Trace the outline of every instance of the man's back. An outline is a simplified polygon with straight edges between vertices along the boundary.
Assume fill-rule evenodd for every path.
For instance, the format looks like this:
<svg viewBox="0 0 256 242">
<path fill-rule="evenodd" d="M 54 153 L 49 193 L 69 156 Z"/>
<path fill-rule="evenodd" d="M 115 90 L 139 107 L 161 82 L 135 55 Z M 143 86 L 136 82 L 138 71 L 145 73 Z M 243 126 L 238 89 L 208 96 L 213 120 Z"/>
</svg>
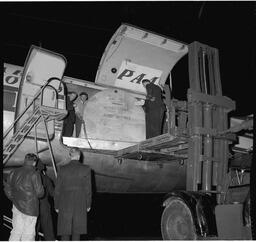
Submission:
<svg viewBox="0 0 256 242">
<path fill-rule="evenodd" d="M 162 103 L 162 91 L 160 87 L 152 83 L 151 83 L 146 86 L 147 94 L 148 95 L 151 97 L 155 98 L 154 99 L 153 103 Z"/>
<path fill-rule="evenodd" d="M 58 209 L 58 219 L 57 234 L 65 236 L 61 239 L 67 240 L 66 235 L 76 234 L 77 236 L 75 240 L 78 240 L 80 234 L 87 234 L 87 212 L 91 205 L 91 169 L 86 165 L 81 164 L 78 160 L 71 160 L 71 162 L 61 168 L 58 174 L 55 190 L 55 208 Z"/>
<path fill-rule="evenodd" d="M 8 178 L 7 182 L 10 188 L 8 189 L 9 191 L 10 197 L 17 209 L 23 213 L 32 216 L 37 216 L 39 211 L 38 210 L 38 198 L 43 196 L 44 190 L 42 185 L 40 176 L 35 170 L 34 166 L 24 166 L 13 171 Z"/>
<path fill-rule="evenodd" d="M 62 167 L 59 172 L 55 190 L 55 198 L 56 208 L 60 209 L 64 206 L 66 210 L 69 208 L 71 209 L 75 204 L 86 201 L 87 207 L 89 207 L 91 203 L 91 169 L 86 165 L 81 164 L 77 161 L 73 160 L 68 164 Z M 75 197 L 80 196 L 79 201 L 75 201 Z"/>
<path fill-rule="evenodd" d="M 80 116 L 81 115 L 82 118 L 83 114 L 85 106 L 85 102 L 82 102 L 84 101 L 80 98 L 82 97 L 78 97 L 75 101 L 74 104 L 76 114 L 77 112 Z"/>
<path fill-rule="evenodd" d="M 89 176 L 91 171 L 89 167 L 80 163 L 78 162 L 80 161 L 71 161 L 70 163 L 62 167 L 59 175 L 61 176 L 63 184 L 62 185 L 63 189 L 68 190 L 73 190 L 71 189 L 79 190 L 83 190 L 85 185 L 87 186 L 88 184 L 84 183 L 87 181 L 87 176 Z"/>
<path fill-rule="evenodd" d="M 38 161 L 38 156 L 32 153 L 29 153 L 25 155 L 23 167 L 12 170 L 9 175 L 5 184 L 5 192 L 7 196 L 13 203 L 12 214 L 12 229 L 10 234 L 9 241 L 35 241 L 35 227 L 39 210 L 39 198 L 43 196 L 44 192 L 44 189 L 42 184 L 40 175 L 35 169 L 36 162 Z"/>
</svg>

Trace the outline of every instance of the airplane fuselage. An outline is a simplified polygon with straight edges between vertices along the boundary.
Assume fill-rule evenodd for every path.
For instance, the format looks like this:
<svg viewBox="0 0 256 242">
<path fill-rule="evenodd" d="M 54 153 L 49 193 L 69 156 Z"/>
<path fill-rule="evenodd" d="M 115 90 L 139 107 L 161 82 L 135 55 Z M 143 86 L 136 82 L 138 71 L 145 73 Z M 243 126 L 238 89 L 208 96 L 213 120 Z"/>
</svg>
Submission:
<svg viewBox="0 0 256 242">
<path fill-rule="evenodd" d="M 141 157 L 130 159 L 121 159 L 115 156 L 117 150 L 103 149 L 91 149 L 89 146 L 86 148 L 79 147 L 83 154 L 83 163 L 89 165 L 92 169 L 94 173 L 95 183 L 95 187 L 98 192 L 113 193 L 163 193 L 168 192 L 174 189 L 183 189 L 185 186 L 185 176 L 186 166 L 184 160 L 177 159 L 169 160 L 159 159 L 161 160 L 154 160 L 146 158 L 141 159 Z M 6 70 L 11 72 L 5 73 L 4 92 L 4 131 L 8 128 L 14 120 L 16 108 L 18 102 L 19 82 L 20 75 L 22 71 L 22 67 L 15 66 L 6 64 Z M 48 166 L 48 173 L 54 180 L 55 178 L 52 166 L 52 162 L 50 153 L 46 139 L 39 139 L 35 142 L 34 137 L 27 137 L 10 159 L 6 166 L 6 170 L 22 165 L 25 154 L 31 152 L 36 152 L 36 143 L 40 159 Z M 63 127 L 63 121 L 55 121 L 53 131 L 51 134 L 51 144 L 54 156 L 55 162 L 58 167 L 67 163 L 69 159 L 68 153 L 70 149 L 68 145 L 63 144 L 63 137 L 61 136 Z M 108 147 L 121 145 L 117 140 L 103 144 Z M 69 87 L 71 84 L 73 88 L 81 89 L 81 86 L 68 83 Z M 80 139 L 72 138 L 75 142 L 80 141 L 87 142 L 86 139 Z M 94 144 L 91 139 L 92 145 L 97 146 L 98 142 Z M 135 144 L 139 142 L 134 141 L 129 144 Z M 102 128 L 100 121 L 98 129 Z M 141 113 L 135 113 L 137 117 Z M 136 133 L 132 136 L 135 137 Z M 105 96 L 98 98 L 104 98 Z"/>
<path fill-rule="evenodd" d="M 186 165 L 181 160 L 163 161 L 159 162 L 155 161 L 151 161 L 130 159 L 122 159 L 121 161 L 108 151 L 92 151 L 84 149 L 80 149 L 83 154 L 83 163 L 89 165 L 93 170 L 95 182 L 95 187 L 97 192 L 114 193 L 164 193 L 176 189 L 184 189 L 186 180 L 185 177 Z M 57 133 L 55 138 L 51 142 L 57 166 L 60 166 L 68 162 L 68 154 L 69 148 L 64 146 L 58 139 L 60 134 Z M 26 139 L 8 163 L 8 165 L 22 165 L 24 154 L 35 151 L 35 143 L 33 139 Z M 47 148 L 47 142 L 42 142 L 38 145 L 45 151 L 40 152 L 39 156 L 42 161 L 51 167 L 51 159 L 49 150 Z M 54 175 L 53 170 L 49 168 L 48 171 L 50 176 L 54 179 Z"/>
<path fill-rule="evenodd" d="M 107 46 L 99 64 L 95 82 L 91 82 L 63 76 L 66 65 L 66 60 L 64 56 L 41 48 L 32 47 L 25 63 L 24 68 L 11 65 L 5 65 L 4 82 L 5 91 L 4 112 L 4 132 L 34 99 L 35 95 L 49 78 L 56 77 L 64 83 L 67 88 L 56 88 L 55 92 L 51 88 L 46 90 L 44 101 L 51 107 L 57 104 L 57 108 L 65 109 L 65 94 L 70 91 L 78 93 L 85 92 L 90 96 L 84 108 L 84 117 L 85 126 L 81 134 L 75 134 L 71 137 L 62 137 L 63 121 L 53 120 L 47 123 L 49 136 L 55 160 L 57 167 L 66 163 L 69 158 L 68 153 L 70 147 L 77 147 L 81 149 L 84 163 L 90 165 L 94 173 L 96 190 L 100 192 L 131 193 L 157 193 L 168 192 L 174 189 L 184 189 L 186 179 L 186 160 L 163 155 L 147 155 L 136 154 L 131 158 L 117 156 L 117 151 L 138 144 L 146 139 L 145 128 L 145 114 L 140 102 L 145 100 L 146 92 L 142 84 L 142 79 L 147 79 L 161 87 L 165 85 L 166 79 L 170 77 L 170 87 L 171 83 L 170 72 L 179 59 L 188 53 L 188 45 L 154 33 L 124 24 L 114 33 Z M 36 152 L 44 163 L 48 165 L 50 173 L 55 174 L 51 171 L 52 161 L 46 138 L 43 122 L 40 122 L 36 129 L 32 128 L 28 136 L 8 161 L 6 167 L 22 165 L 25 154 L 29 152 Z M 32 113 L 32 108 L 19 122 L 25 121 Z M 21 124 L 16 124 L 14 130 L 5 142 L 18 130 Z"/>
</svg>

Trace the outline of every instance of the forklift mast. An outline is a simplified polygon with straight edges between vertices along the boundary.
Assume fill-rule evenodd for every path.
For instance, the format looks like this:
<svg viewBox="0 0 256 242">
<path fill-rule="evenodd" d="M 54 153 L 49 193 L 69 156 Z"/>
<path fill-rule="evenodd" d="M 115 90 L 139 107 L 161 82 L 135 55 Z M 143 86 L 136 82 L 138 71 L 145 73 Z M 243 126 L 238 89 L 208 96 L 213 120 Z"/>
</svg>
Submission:
<svg viewBox="0 0 256 242">
<path fill-rule="evenodd" d="M 221 131 L 228 129 L 228 113 L 235 109 L 235 102 L 229 98 L 222 95 L 222 90 L 219 66 L 218 50 L 198 42 L 193 42 L 189 47 L 189 79 L 190 87 L 187 93 L 188 124 L 187 124 L 189 140 L 188 141 L 188 159 L 187 170 L 186 189 L 189 191 L 199 191 L 207 193 L 215 193 L 217 196 L 217 203 L 220 204 L 224 202 L 225 186 L 226 177 L 228 169 L 228 162 L 229 154 L 228 147 L 230 143 L 234 138 L 226 135 L 220 135 Z"/>
</svg>

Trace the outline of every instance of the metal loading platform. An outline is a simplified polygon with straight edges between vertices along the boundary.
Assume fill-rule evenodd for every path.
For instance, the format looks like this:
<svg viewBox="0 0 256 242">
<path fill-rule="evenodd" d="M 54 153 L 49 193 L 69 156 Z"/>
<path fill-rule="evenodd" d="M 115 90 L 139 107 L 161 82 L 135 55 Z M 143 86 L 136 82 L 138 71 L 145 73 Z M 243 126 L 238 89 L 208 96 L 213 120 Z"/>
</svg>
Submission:
<svg viewBox="0 0 256 242">
<path fill-rule="evenodd" d="M 166 133 L 143 141 L 135 145 L 119 150 L 116 154 L 116 158 L 136 159 L 151 160 L 169 160 L 181 158 L 187 158 L 187 142 L 188 142 L 186 137 L 178 137 L 174 135 L 168 134 L 170 133 Z"/>
</svg>

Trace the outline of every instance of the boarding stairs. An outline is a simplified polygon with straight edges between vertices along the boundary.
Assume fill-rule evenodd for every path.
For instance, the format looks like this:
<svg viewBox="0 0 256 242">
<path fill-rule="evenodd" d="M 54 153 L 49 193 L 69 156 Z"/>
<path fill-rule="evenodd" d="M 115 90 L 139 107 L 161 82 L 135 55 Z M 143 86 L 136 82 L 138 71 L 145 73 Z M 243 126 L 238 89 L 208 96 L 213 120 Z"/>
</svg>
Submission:
<svg viewBox="0 0 256 242">
<path fill-rule="evenodd" d="M 43 96 L 45 88 L 49 87 L 56 91 L 56 96 L 57 98 L 57 93 L 56 89 L 52 86 L 50 84 L 53 80 L 57 80 L 61 82 L 58 78 L 50 78 L 40 89 L 35 95 L 32 100 L 27 106 L 25 110 L 19 115 L 13 123 L 4 134 L 3 163 L 4 166 L 23 142 L 30 132 L 32 128 L 37 126 L 38 123 L 42 121 L 44 124 L 46 137 L 47 139 L 48 145 L 51 155 L 55 175 L 57 174 L 56 167 L 53 154 L 48 132 L 47 126 L 47 122 L 51 120 L 60 120 L 64 118 L 67 114 L 67 109 L 59 109 L 57 106 L 57 100 L 56 102 L 55 107 L 51 107 L 43 105 Z M 21 119 L 25 114 L 29 115 L 28 114 L 32 108 L 33 109 L 32 113 L 23 123 L 16 131 L 9 141 L 6 141 L 8 134 L 13 130 L 15 126 Z M 36 135 L 34 139 L 37 139 Z"/>
</svg>

